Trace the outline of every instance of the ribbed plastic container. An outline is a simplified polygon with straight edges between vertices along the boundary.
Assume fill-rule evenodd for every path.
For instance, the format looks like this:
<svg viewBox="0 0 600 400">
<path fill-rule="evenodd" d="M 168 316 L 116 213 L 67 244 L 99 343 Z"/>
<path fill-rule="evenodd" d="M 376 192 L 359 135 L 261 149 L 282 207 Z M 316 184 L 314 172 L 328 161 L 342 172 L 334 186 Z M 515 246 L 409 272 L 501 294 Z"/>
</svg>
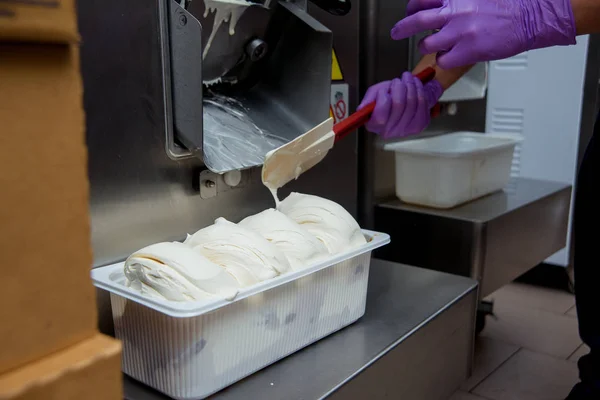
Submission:
<svg viewBox="0 0 600 400">
<path fill-rule="evenodd" d="M 365 312 L 368 277 L 372 250 L 389 243 L 390 239 L 386 234 L 363 231 L 369 242 L 360 248 L 337 256 L 301 271 L 289 273 L 242 290 L 234 301 L 218 300 L 180 303 L 146 297 L 126 287 L 122 263 L 94 269 L 91 274 L 95 285 L 110 292 L 116 337 L 123 342 L 123 371 L 128 375 L 176 399 L 202 399 L 336 331 L 358 320 Z"/>
<path fill-rule="evenodd" d="M 435 137 L 386 144 L 383 149 L 395 152 L 396 176 L 396 194 L 403 201 L 407 203 L 442 209 L 448 209 L 502 189 L 508 185 L 515 146 L 522 141 L 522 137 L 515 135 L 510 136 L 467 132 L 459 132 Z"/>
</svg>

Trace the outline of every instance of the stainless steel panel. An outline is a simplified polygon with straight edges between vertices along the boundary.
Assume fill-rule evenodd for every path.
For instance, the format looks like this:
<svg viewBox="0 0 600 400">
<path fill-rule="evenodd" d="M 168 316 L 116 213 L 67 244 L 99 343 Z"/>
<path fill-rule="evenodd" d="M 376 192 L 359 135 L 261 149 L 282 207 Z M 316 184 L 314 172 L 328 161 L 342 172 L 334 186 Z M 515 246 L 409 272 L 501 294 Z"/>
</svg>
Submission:
<svg viewBox="0 0 600 400">
<path fill-rule="evenodd" d="M 395 399 L 408 399 L 447 400 L 471 374 L 474 344 L 474 333 L 473 322 L 475 318 L 477 299 L 477 293 L 474 291 L 457 303 L 448 307 L 445 311 L 405 340 L 364 370 L 352 380 L 331 394 L 327 399 L 353 400 L 394 398 Z"/>
<path fill-rule="evenodd" d="M 362 97 L 370 85 L 376 83 L 377 77 L 377 57 L 379 53 L 378 44 L 379 39 L 378 28 L 379 2 L 375 0 L 360 0 L 360 31 L 359 52 L 362 56 L 359 61 L 360 70 L 359 83 L 359 93 Z M 358 221 L 360 225 L 368 229 L 372 229 L 374 225 L 373 215 L 374 195 L 375 161 L 374 136 L 365 129 L 361 128 L 358 135 L 358 174 L 357 178 L 358 188 Z"/>
<path fill-rule="evenodd" d="M 357 213 L 357 159 L 356 136 L 352 134 L 336 144 L 324 160 L 301 176 L 297 181 L 291 182 L 280 191 L 280 199 L 286 196 L 292 191 L 314 194 L 325 197 L 337 202 L 343 206 L 355 217 Z M 333 45 L 344 75 L 344 82 L 349 85 L 349 106 L 352 111 L 357 106 L 358 77 L 358 66 L 356 62 L 359 58 L 358 47 L 358 7 L 353 6 L 350 12 L 344 16 L 334 16 L 308 2 L 308 10 L 311 15 L 333 32 Z M 289 90 L 294 90 L 293 86 L 289 86 Z M 293 85 L 302 85 L 297 82 Z M 329 85 L 326 90 L 330 91 Z"/>
<path fill-rule="evenodd" d="M 178 239 L 195 230 L 210 223 L 221 214 L 233 220 L 270 205 L 272 201 L 268 192 L 259 185 L 250 185 L 243 193 L 230 191 L 209 200 L 202 199 L 196 186 L 201 164 L 192 160 L 177 162 L 168 158 L 164 150 L 165 118 L 160 60 L 157 7 L 153 2 L 145 2 L 141 5 L 112 1 L 89 0 L 80 5 L 80 26 L 83 39 L 82 54 L 82 67 L 85 89 L 84 98 L 89 156 L 89 172 L 91 188 L 92 235 L 96 266 L 121 259 L 140 246 L 157 241 Z"/>
<path fill-rule="evenodd" d="M 359 11 L 358 2 L 353 0 L 351 10 L 346 16 L 338 16 L 332 15 L 324 11 L 312 3 L 308 3 L 308 10 L 311 15 L 333 32 L 333 46 L 343 73 L 343 82 L 349 84 L 349 110 L 354 110 L 358 104 L 359 64 Z M 345 137 L 344 142 L 351 142 L 356 143 L 356 136 Z"/>
<path fill-rule="evenodd" d="M 333 398 L 349 399 L 390 398 L 445 400 L 467 376 L 471 368 L 477 291 L 476 282 L 470 279 L 373 259 L 371 266 L 366 314 L 358 322 L 258 372 L 211 397 L 211 399 L 266 399 L 273 400 Z M 125 382 L 125 397 L 130 400 L 160 400 L 166 397 L 126 377 Z"/>
<path fill-rule="evenodd" d="M 387 201 L 376 207 L 376 229 L 392 235 L 392 243 L 377 252 L 377 256 L 384 259 L 471 277 L 481 282 L 480 295 L 484 297 L 540 263 L 565 245 L 571 194 L 571 187 L 563 184 L 525 179 L 517 179 L 506 190 L 450 210 L 438 210 L 408 205 L 396 200 Z"/>
<path fill-rule="evenodd" d="M 566 241 L 571 198 L 571 185 L 565 189 L 523 207 L 517 212 L 505 214 L 500 217 L 487 222 L 485 236 L 485 250 L 482 268 L 481 292 L 483 296 L 487 296 L 545 260 L 550 256 L 566 246 Z"/>
<path fill-rule="evenodd" d="M 345 137 L 343 141 L 336 143 L 332 154 L 328 154 L 323 162 L 302 175 L 301 179 L 290 184 L 290 189 L 301 192 L 305 191 L 329 197 L 342 204 L 357 218 L 357 203 L 359 195 L 357 178 L 358 172 L 357 134 L 353 133 Z M 344 81 L 349 87 L 349 110 L 354 110 L 358 104 L 359 78 L 359 2 L 352 0 L 352 8 L 346 16 L 335 16 L 328 13 L 311 3 L 308 3 L 308 12 L 333 32 L 333 46 L 343 73 Z M 286 194 L 289 190 L 283 190 Z"/>
</svg>

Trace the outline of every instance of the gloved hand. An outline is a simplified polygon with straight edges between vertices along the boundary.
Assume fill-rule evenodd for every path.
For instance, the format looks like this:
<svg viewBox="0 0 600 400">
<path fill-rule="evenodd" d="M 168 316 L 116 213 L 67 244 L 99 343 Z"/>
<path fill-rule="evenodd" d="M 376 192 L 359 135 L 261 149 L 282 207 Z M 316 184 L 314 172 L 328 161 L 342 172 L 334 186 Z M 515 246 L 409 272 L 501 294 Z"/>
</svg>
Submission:
<svg viewBox="0 0 600 400">
<path fill-rule="evenodd" d="M 436 30 L 440 31 L 423 39 L 419 45 L 420 51 L 424 54 L 438 53 L 437 62 L 441 68 L 446 69 L 510 57 L 525 51 L 556 45 L 566 45 L 575 44 L 576 28 L 570 0 L 410 0 L 407 6 L 407 17 L 399 21 L 391 31 L 392 38 L 396 40 L 404 39 L 421 32 Z"/>
<path fill-rule="evenodd" d="M 406 136 L 419 133 L 427 127 L 430 121 L 430 110 L 437 103 L 443 92 L 441 84 L 435 79 L 423 85 L 420 80 L 409 72 L 405 72 L 400 79 L 396 79 L 379 83 L 369 88 L 358 108 L 359 110 L 369 103 L 376 101 L 376 105 L 370 120 L 365 126 L 371 132 L 380 134 L 385 139 Z"/>
</svg>

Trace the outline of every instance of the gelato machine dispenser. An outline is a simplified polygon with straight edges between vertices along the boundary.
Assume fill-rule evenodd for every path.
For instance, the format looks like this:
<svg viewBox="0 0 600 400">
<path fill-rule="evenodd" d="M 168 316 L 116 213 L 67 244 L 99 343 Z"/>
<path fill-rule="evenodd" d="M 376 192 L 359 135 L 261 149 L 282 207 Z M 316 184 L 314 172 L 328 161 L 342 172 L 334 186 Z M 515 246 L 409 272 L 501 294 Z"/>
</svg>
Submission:
<svg viewBox="0 0 600 400">
<path fill-rule="evenodd" d="M 182 1 L 160 0 L 155 4 L 158 8 L 163 82 L 165 89 L 165 106 L 171 119 L 166 123 L 167 153 L 174 159 L 191 156 L 199 157 L 210 171 L 220 173 L 262 165 L 264 154 L 294 138 L 326 118 L 328 109 L 332 36 L 331 31 L 307 14 L 305 4 L 292 2 L 228 0 Z"/>
</svg>

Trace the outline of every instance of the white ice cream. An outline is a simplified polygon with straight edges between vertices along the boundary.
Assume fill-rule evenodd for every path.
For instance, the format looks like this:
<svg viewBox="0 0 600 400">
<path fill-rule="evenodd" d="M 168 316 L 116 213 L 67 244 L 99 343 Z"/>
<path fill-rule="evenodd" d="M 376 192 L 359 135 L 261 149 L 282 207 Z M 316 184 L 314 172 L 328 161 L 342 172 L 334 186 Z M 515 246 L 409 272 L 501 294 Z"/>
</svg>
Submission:
<svg viewBox="0 0 600 400">
<path fill-rule="evenodd" d="M 185 242 L 213 262 L 221 266 L 233 275 L 242 286 L 248 286 L 274 277 L 289 270 L 290 266 L 288 261 L 284 254 L 274 245 L 257 233 L 219 217 L 213 225 L 203 229 L 188 237 Z"/>
<path fill-rule="evenodd" d="M 135 252 L 125 261 L 124 272 L 131 286 L 139 288 L 143 292 L 154 295 L 159 295 L 169 300 L 182 301 L 190 301 L 204 299 L 219 296 L 229 300 L 234 298 L 237 294 L 239 285 L 235 278 L 226 271 L 186 245 L 177 242 L 169 243 L 165 242 L 149 246 Z"/>
<path fill-rule="evenodd" d="M 358 224 L 352 216 L 340 205 L 332 201 L 317 196 L 295 193 L 293 193 L 279 204 L 279 210 L 320 240 L 327 248 L 330 254 L 334 254 L 358 247 L 366 243 L 366 240 Z"/>
<path fill-rule="evenodd" d="M 286 257 L 291 265 L 292 269 L 297 270 L 308 267 L 315 261 L 327 255 L 328 251 L 324 244 L 307 230 L 282 213 L 274 209 L 268 209 L 258 214 L 248 217 L 241 221 L 238 225 L 258 233 L 279 248 Z"/>
</svg>

